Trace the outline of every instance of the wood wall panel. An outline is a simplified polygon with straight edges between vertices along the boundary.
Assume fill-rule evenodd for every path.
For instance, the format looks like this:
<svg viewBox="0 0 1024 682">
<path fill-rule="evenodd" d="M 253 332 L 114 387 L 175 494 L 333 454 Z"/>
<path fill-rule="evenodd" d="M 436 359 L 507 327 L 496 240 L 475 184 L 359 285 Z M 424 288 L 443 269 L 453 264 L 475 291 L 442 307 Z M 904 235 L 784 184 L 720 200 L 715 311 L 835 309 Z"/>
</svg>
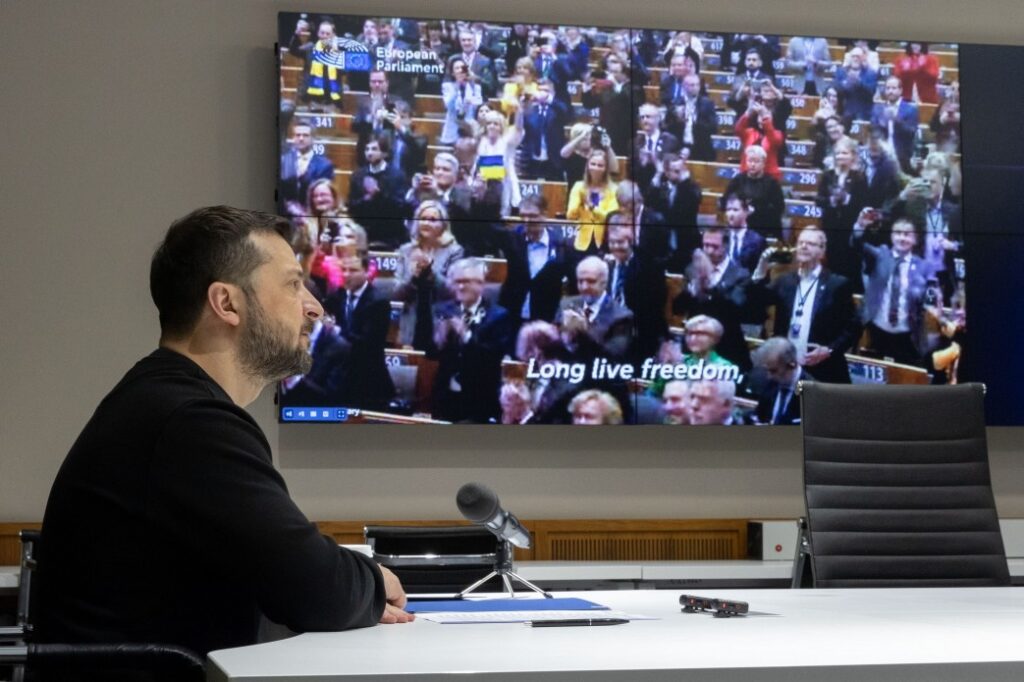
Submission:
<svg viewBox="0 0 1024 682">
<path fill-rule="evenodd" d="M 725 560 L 746 558 L 747 524 L 746 519 L 694 520 L 653 519 L 649 520 L 526 520 L 522 523 L 531 533 L 534 545 L 528 550 L 516 549 L 514 557 L 518 560 L 658 561 L 665 560 Z M 460 520 L 358 521 L 317 521 L 320 531 L 342 544 L 362 544 L 363 529 L 366 524 L 422 526 L 469 525 Z M 0 565 L 18 565 L 20 558 L 18 531 L 24 528 L 38 529 L 41 524 L 34 522 L 0 523 Z"/>
</svg>

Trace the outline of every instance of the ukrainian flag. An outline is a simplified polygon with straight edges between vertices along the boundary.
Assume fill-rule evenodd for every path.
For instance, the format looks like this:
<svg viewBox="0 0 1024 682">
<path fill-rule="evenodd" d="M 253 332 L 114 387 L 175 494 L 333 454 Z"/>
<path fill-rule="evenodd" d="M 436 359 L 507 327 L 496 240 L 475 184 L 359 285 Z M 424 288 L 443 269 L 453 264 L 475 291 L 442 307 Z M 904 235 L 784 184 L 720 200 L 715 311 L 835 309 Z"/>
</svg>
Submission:
<svg viewBox="0 0 1024 682">
<path fill-rule="evenodd" d="M 480 177 L 487 181 L 494 180 L 503 181 L 505 178 L 505 168 L 503 155 L 482 155 L 478 157 L 477 166 Z"/>
</svg>

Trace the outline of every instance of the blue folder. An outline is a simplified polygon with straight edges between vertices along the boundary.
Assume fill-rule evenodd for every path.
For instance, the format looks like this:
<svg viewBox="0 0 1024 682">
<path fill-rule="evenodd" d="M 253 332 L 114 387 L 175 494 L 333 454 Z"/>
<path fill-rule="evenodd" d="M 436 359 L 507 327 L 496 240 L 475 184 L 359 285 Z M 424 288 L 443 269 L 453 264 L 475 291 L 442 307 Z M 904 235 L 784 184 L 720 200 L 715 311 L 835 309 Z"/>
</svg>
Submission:
<svg viewBox="0 0 1024 682">
<path fill-rule="evenodd" d="M 405 607 L 406 611 L 412 613 L 445 612 L 544 611 L 575 610 L 608 610 L 608 607 L 587 600 L 576 598 L 529 599 L 504 599 L 447 600 L 409 601 Z"/>
</svg>

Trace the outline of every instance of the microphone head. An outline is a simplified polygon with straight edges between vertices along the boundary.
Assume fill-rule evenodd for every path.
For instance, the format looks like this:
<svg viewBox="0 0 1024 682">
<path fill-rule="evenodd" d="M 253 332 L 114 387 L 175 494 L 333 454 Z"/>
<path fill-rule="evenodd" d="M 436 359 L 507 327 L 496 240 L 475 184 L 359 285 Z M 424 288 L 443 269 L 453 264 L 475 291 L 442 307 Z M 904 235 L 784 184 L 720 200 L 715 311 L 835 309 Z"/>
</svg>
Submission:
<svg viewBox="0 0 1024 682">
<path fill-rule="evenodd" d="M 500 508 L 499 499 L 493 491 L 479 483 L 472 482 L 464 485 L 459 489 L 456 499 L 457 505 L 460 511 L 466 519 L 475 523 L 484 523 L 494 518 Z"/>
</svg>

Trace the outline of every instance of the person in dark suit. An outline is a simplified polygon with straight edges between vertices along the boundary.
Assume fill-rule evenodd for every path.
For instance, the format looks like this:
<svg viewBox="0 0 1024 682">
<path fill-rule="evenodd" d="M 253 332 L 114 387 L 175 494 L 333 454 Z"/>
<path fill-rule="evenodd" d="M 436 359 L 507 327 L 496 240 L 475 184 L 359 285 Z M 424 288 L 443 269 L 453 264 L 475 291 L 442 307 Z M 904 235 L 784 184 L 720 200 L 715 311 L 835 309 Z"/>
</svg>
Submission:
<svg viewBox="0 0 1024 682">
<path fill-rule="evenodd" d="M 798 269 L 780 276 L 768 284 L 768 271 L 774 249 L 765 249 L 753 274 L 749 295 L 765 306 L 776 305 L 773 335 L 788 338 L 796 348 L 798 361 L 815 380 L 833 383 L 851 383 L 845 355 L 860 336 L 861 328 L 854 306 L 852 284 L 844 277 L 830 272 L 822 266 L 827 240 L 826 233 L 817 227 L 807 227 L 799 234 L 794 259 Z"/>
<path fill-rule="evenodd" d="M 791 425 L 800 423 L 800 405 L 796 390 L 798 381 L 809 380 L 797 361 L 796 348 L 787 338 L 771 337 L 753 352 L 754 363 L 766 374 L 769 380 L 758 396 L 758 402 L 755 413 L 758 424 L 769 425 Z"/>
<path fill-rule="evenodd" d="M 686 98 L 685 78 L 689 75 L 698 75 L 696 66 L 700 57 L 689 46 L 685 50 L 674 51 L 668 62 L 669 66 L 668 71 L 659 82 L 659 102 L 666 107 L 671 107 L 683 103 Z M 698 94 L 700 89 L 698 84 Z"/>
<path fill-rule="evenodd" d="M 564 170 L 560 151 L 566 142 L 564 128 L 569 119 L 570 109 L 562 102 L 554 99 L 553 84 L 548 80 L 540 80 L 537 84 L 537 93 L 531 105 L 524 115 L 524 137 L 519 149 L 525 156 L 525 169 L 521 177 L 558 181 L 564 180 Z"/>
<path fill-rule="evenodd" d="M 720 227 L 710 227 L 702 231 L 702 248 L 692 254 L 692 260 L 685 270 L 687 285 L 672 302 L 673 312 L 687 319 L 700 315 L 704 315 L 718 320 L 724 330 L 716 349 L 720 355 L 734 364 L 745 374 L 751 369 L 751 362 L 742 327 L 743 317 L 746 306 L 747 287 L 750 277 L 750 272 L 731 260 L 728 255 L 730 231 Z"/>
<path fill-rule="evenodd" d="M 666 227 L 664 218 L 660 213 L 645 205 L 643 194 L 635 183 L 624 179 L 617 185 L 616 192 L 617 209 L 623 218 L 632 225 L 633 231 L 632 248 L 653 264 L 663 266 L 669 256 L 670 232 Z"/>
<path fill-rule="evenodd" d="M 852 246 L 863 253 L 863 270 L 865 282 L 865 294 L 861 314 L 870 336 L 872 350 L 899 363 L 924 366 L 928 347 L 925 323 L 925 308 L 929 277 L 934 276 L 929 263 L 914 253 L 918 243 L 918 230 L 909 218 L 899 218 L 893 224 L 891 230 L 891 246 L 876 246 L 864 241 L 864 231 L 878 214 L 869 208 L 863 211 L 854 228 L 851 238 Z"/>
<path fill-rule="evenodd" d="M 357 96 L 356 103 L 356 111 L 351 124 L 351 130 L 358 135 L 357 146 L 357 163 L 361 166 L 364 162 L 364 150 L 366 142 L 372 137 L 381 135 L 385 130 L 392 127 L 388 116 L 393 112 L 396 99 L 390 94 L 390 81 L 387 72 L 375 70 L 368 73 L 369 93 Z"/>
<path fill-rule="evenodd" d="M 749 227 L 748 222 L 748 217 L 750 213 L 750 204 L 745 197 L 738 195 L 726 195 L 722 203 L 725 214 L 726 224 L 730 230 L 729 255 L 733 262 L 750 271 L 756 266 L 760 257 L 766 246 L 766 240 L 761 234 Z"/>
<path fill-rule="evenodd" d="M 312 365 L 309 371 L 304 374 L 295 375 L 282 380 L 279 391 L 280 406 L 324 406 L 342 403 L 336 403 L 340 367 L 344 354 L 344 348 L 340 338 L 340 330 L 332 321 L 317 320 L 310 335 L 310 354 L 312 358 Z"/>
<path fill-rule="evenodd" d="M 474 80 L 479 83 L 485 99 L 494 97 L 497 90 L 497 76 L 492 59 L 479 52 L 479 35 L 469 28 L 459 31 L 458 36 L 460 51 L 448 58 L 448 71 L 451 72 L 451 66 L 455 61 L 460 59 L 468 66 L 470 73 L 474 75 Z"/>
<path fill-rule="evenodd" d="M 738 65 L 734 78 L 731 92 L 727 99 L 727 104 L 739 115 L 745 111 L 751 98 L 759 94 L 762 83 L 771 81 L 772 73 L 765 70 L 763 54 L 756 48 L 752 47 L 745 50 L 743 57 L 744 61 L 742 65 Z"/>
<path fill-rule="evenodd" d="M 693 179 L 687 166 L 686 150 L 681 154 L 667 154 L 662 161 L 660 173 L 655 175 L 646 194 L 647 202 L 655 210 L 662 214 L 664 224 L 669 236 L 669 247 L 672 252 L 665 265 L 673 272 L 679 272 L 689 263 L 690 253 L 700 245 L 697 229 L 697 217 L 699 212 L 702 194 L 701 186 Z"/>
<path fill-rule="evenodd" d="M 370 50 L 371 54 L 377 54 L 379 50 L 385 50 L 383 54 L 388 55 L 382 61 L 378 58 L 373 59 L 376 63 L 380 63 L 385 69 L 390 69 L 391 91 L 396 98 L 410 102 L 414 101 L 415 92 L 417 87 L 415 75 L 403 72 L 400 68 L 395 68 L 402 64 L 402 58 L 393 55 L 412 48 L 410 43 L 396 36 L 395 26 L 388 20 L 383 20 L 378 23 L 379 41 L 374 49 Z M 419 47 L 417 38 L 416 47 Z"/>
<path fill-rule="evenodd" d="M 629 309 L 617 303 L 607 290 L 609 274 L 608 263 L 596 256 L 587 256 L 577 265 L 576 272 L 578 295 L 563 298 L 557 319 L 571 361 L 588 363 L 595 358 L 601 357 L 614 362 L 620 362 L 628 359 L 633 343 L 634 316 Z"/>
<path fill-rule="evenodd" d="M 633 149 L 634 150 L 631 174 L 641 188 L 647 188 L 658 169 L 660 161 L 666 153 L 677 153 L 680 148 L 679 139 L 662 129 L 662 115 L 660 109 L 653 104 L 645 103 L 640 105 L 638 112 L 639 129 L 635 137 Z"/>
<path fill-rule="evenodd" d="M 344 353 L 335 382 L 336 404 L 378 411 L 386 410 L 396 391 L 385 361 L 385 344 L 390 325 L 391 309 L 390 300 L 375 288 L 368 278 L 369 259 L 366 255 L 349 254 L 341 258 L 341 270 L 345 286 L 329 298 L 325 306 L 335 317 L 340 334 L 340 340 Z"/>
<path fill-rule="evenodd" d="M 581 99 L 583 106 L 588 109 L 598 109 L 598 116 L 600 124 L 608 133 L 612 147 L 617 150 L 625 150 L 629 148 L 630 139 L 633 133 L 634 102 L 644 102 L 643 82 L 636 83 L 631 80 L 628 66 L 616 54 L 612 53 L 606 56 L 607 72 L 594 69 L 588 72 L 582 86 L 583 93 Z"/>
<path fill-rule="evenodd" d="M 616 304 L 628 308 L 634 315 L 637 337 L 635 343 L 638 357 L 645 358 L 653 356 L 668 333 L 668 327 L 664 314 L 667 294 L 664 270 L 649 251 L 641 254 L 633 249 L 634 229 L 629 215 L 623 212 L 613 212 L 608 216 L 607 225 L 609 280 L 609 291 Z"/>
<path fill-rule="evenodd" d="M 886 132 L 887 140 L 893 148 L 902 168 L 906 173 L 911 170 L 910 163 L 919 122 L 917 105 L 902 99 L 902 86 L 899 79 L 894 76 L 886 80 L 883 93 L 883 102 L 874 105 L 871 115 L 871 124 L 883 128 Z"/>
<path fill-rule="evenodd" d="M 569 55 L 557 53 L 558 39 L 555 33 L 548 31 L 544 31 L 539 38 L 539 50 L 534 60 L 534 65 L 539 80 L 549 80 L 552 84 L 552 101 L 558 101 L 568 109 L 572 107 L 571 98 L 568 87 L 569 81 L 575 80 L 573 60 Z"/>
<path fill-rule="evenodd" d="M 541 320 L 552 322 L 555 318 L 562 294 L 563 280 L 571 274 L 570 253 L 571 247 L 564 242 L 557 228 L 546 225 L 545 216 L 546 202 L 543 195 L 536 194 L 523 197 L 519 208 L 521 223 L 508 236 L 506 254 L 508 265 L 507 275 L 499 293 L 499 303 L 515 318 L 522 321 Z"/>
<path fill-rule="evenodd" d="M 683 97 L 681 101 L 672 103 L 669 107 L 665 125 L 667 130 L 677 137 L 681 144 L 690 148 L 690 159 L 700 161 L 714 161 L 716 157 L 712 142 L 712 135 L 717 131 L 717 118 L 714 102 L 701 91 L 702 82 L 698 74 L 688 74 L 683 79 Z"/>
<path fill-rule="evenodd" d="M 933 273 L 940 283 L 945 301 L 950 301 L 958 278 L 956 272 L 955 259 L 962 254 L 964 238 L 961 206 L 947 198 L 945 186 L 947 181 L 946 173 L 938 168 L 925 168 L 921 172 L 920 177 L 912 180 L 901 194 L 901 198 L 894 206 L 895 214 L 909 216 L 923 224 L 922 256 L 929 264 Z"/>
<path fill-rule="evenodd" d="M 746 160 L 746 171 L 735 175 L 727 185 L 724 196 L 738 195 L 746 198 L 751 210 L 748 220 L 749 226 L 758 230 L 768 236 L 780 238 L 782 230 L 782 216 L 785 209 L 785 198 L 779 181 L 764 172 L 768 154 L 761 146 L 749 146 L 744 153 Z"/>
<path fill-rule="evenodd" d="M 412 110 L 410 104 L 402 100 L 398 100 L 394 104 L 393 112 L 389 112 L 386 119 L 390 125 L 384 129 L 383 135 L 387 140 L 387 145 L 390 150 L 390 163 L 401 170 L 407 182 L 413 178 L 415 174 L 426 172 L 426 155 L 428 143 L 427 136 L 416 133 L 413 127 L 412 118 Z"/>
<path fill-rule="evenodd" d="M 865 197 L 865 206 L 882 209 L 889 207 L 897 198 L 900 192 L 899 168 L 896 162 L 886 149 L 886 130 L 880 126 L 872 125 L 870 131 L 866 154 L 862 164 L 867 185 L 867 191 Z"/>
<path fill-rule="evenodd" d="M 309 187 L 313 181 L 323 178 L 332 181 L 335 174 L 335 168 L 329 159 L 322 155 L 315 153 L 313 149 L 313 130 L 311 124 L 303 120 L 298 120 L 293 126 L 292 148 L 281 155 L 280 164 L 279 199 L 279 211 L 282 215 L 303 216 L 308 214 L 308 207 L 304 206 Z"/>
<path fill-rule="evenodd" d="M 398 220 L 406 215 L 406 207 L 404 197 L 406 181 L 401 169 L 390 162 L 387 137 L 370 137 L 366 144 L 365 150 L 366 165 L 355 170 L 351 177 L 348 201 L 349 211 L 353 218 L 371 225 L 374 221 L 391 219 L 391 230 L 386 234 L 371 234 L 372 241 L 386 241 L 392 250 L 404 241 L 402 231 L 396 227 Z M 382 230 L 373 230 L 378 233 Z"/>
<path fill-rule="evenodd" d="M 848 279 L 857 294 L 862 288 L 860 273 L 861 255 L 851 248 L 848 236 L 864 205 L 867 192 L 867 182 L 857 166 L 859 146 L 852 138 L 845 137 L 834 143 L 834 167 L 821 174 L 816 200 L 816 204 L 822 209 L 821 226 L 829 235 L 837 235 L 828 243 L 827 260 L 830 269 Z"/>
<path fill-rule="evenodd" d="M 432 414 L 435 419 L 455 422 L 494 423 L 500 418 L 501 360 L 512 352 L 514 325 L 511 315 L 502 307 L 484 300 L 483 294 L 486 265 L 478 259 L 468 258 L 454 262 L 448 271 L 448 283 L 456 300 L 435 304 L 433 318 L 418 319 L 417 324 L 433 324 L 433 334 L 429 336 L 417 334 L 417 338 L 429 338 L 429 345 L 424 349 L 430 358 L 438 360 L 438 369 L 434 384 Z"/>
</svg>

